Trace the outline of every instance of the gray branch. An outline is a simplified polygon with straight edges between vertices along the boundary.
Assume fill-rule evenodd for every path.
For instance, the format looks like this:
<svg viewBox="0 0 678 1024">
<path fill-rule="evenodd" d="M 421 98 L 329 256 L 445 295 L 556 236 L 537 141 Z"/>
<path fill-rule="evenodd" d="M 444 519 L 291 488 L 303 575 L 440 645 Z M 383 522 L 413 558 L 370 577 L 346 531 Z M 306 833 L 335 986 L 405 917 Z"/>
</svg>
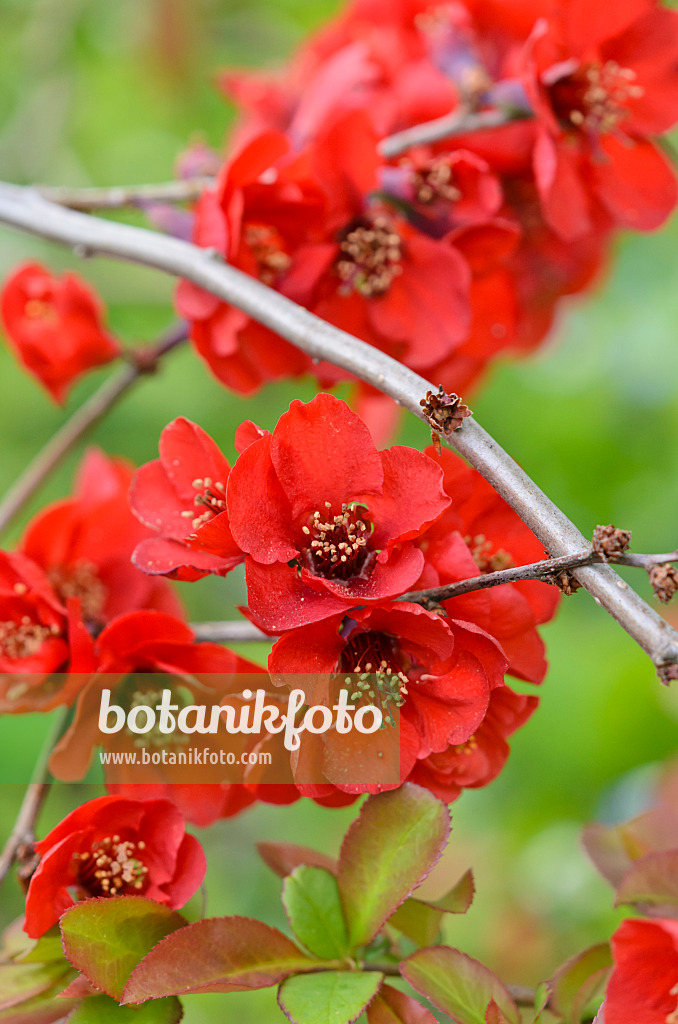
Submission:
<svg viewBox="0 0 678 1024">
<path fill-rule="evenodd" d="M 74 248 L 78 255 L 105 255 L 148 266 L 188 280 L 249 315 L 318 360 L 328 360 L 385 393 L 422 419 L 421 399 L 436 386 L 382 352 L 322 320 L 275 291 L 225 263 L 216 252 L 140 228 L 114 223 L 60 207 L 40 196 L 35 190 L 0 184 L 0 222 Z M 500 446 L 471 416 L 446 440 L 482 474 L 534 532 L 552 557 L 584 554 L 590 546 L 578 529 Z M 659 671 L 678 662 L 678 633 L 629 587 L 609 565 L 595 565 L 574 570 L 575 577 L 650 656 Z"/>
</svg>

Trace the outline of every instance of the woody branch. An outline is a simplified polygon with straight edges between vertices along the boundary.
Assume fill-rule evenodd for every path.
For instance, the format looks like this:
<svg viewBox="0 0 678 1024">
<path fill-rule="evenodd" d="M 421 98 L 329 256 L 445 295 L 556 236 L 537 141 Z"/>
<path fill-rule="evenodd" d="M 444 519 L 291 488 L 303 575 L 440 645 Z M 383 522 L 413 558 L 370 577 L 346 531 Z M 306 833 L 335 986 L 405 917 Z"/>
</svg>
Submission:
<svg viewBox="0 0 678 1024">
<path fill-rule="evenodd" d="M 218 253 L 149 230 L 110 222 L 58 206 L 30 189 L 3 183 L 0 187 L 0 222 L 74 248 L 78 255 L 106 255 L 159 270 L 186 279 L 241 310 L 318 360 L 327 360 L 382 391 L 421 419 L 425 416 L 419 402 L 434 385 L 380 351 L 324 321 L 277 292 L 223 262 Z M 470 416 L 459 429 L 443 438 L 467 459 L 514 509 L 553 557 L 584 555 L 590 546 L 578 529 L 477 422 Z M 678 633 L 636 594 L 609 565 L 589 565 L 574 570 L 573 575 L 650 656 L 659 672 L 665 676 L 678 664 Z"/>
</svg>

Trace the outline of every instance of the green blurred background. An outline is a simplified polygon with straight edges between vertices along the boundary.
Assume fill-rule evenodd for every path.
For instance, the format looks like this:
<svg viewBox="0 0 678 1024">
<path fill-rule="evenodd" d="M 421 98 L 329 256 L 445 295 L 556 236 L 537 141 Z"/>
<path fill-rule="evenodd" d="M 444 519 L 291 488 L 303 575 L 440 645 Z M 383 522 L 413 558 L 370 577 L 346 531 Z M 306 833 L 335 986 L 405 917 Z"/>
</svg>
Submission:
<svg viewBox="0 0 678 1024">
<path fill-rule="evenodd" d="M 534 984 L 566 956 L 608 935 L 620 916 L 611 910 L 611 894 L 579 848 L 580 825 L 591 818 L 624 819 L 642 808 L 661 763 L 677 751 L 678 695 L 659 684 L 645 655 L 584 592 L 564 602 L 556 622 L 544 629 L 551 664 L 538 713 L 513 741 L 513 754 L 501 778 L 485 791 L 467 792 L 453 808 L 454 835 L 446 859 L 428 884 L 437 893 L 473 864 L 479 892 L 468 917 L 448 923 L 447 939 L 496 968 L 508 982 Z M 214 74 L 219 68 L 275 64 L 340 5 L 328 0 L 0 0 L 0 178 L 18 182 L 107 185 L 170 179 L 177 154 L 198 137 L 221 149 L 234 114 L 215 89 Z M 633 530 L 636 551 L 670 550 L 676 546 L 675 512 L 678 502 L 678 265 L 676 224 L 653 236 L 626 238 L 619 244 L 613 268 L 593 296 L 567 307 L 549 344 L 530 360 L 497 364 L 471 403 L 477 417 L 585 532 L 608 521 Z M 188 349 L 172 354 L 158 378 L 142 382 L 92 435 L 91 441 L 140 463 L 156 456 L 159 430 L 177 414 L 196 419 L 232 454 L 233 427 L 250 417 L 271 428 L 292 397 L 311 398 L 310 383 L 273 386 L 249 403 L 224 391 Z M 334 853 L 354 810 L 330 811 L 304 801 L 287 808 L 258 807 L 201 833 L 209 857 L 208 913 L 254 915 L 284 927 L 277 879 L 254 858 L 254 841 L 267 838 L 304 842 Z M 98 288 L 108 304 L 111 327 L 128 343 L 151 338 L 170 321 L 173 282 L 156 273 L 101 260 L 83 266 L 69 253 L 0 227 L 0 274 L 24 259 L 41 259 L 56 270 L 74 266 Z M 0 351 L 1 489 L 8 487 L 46 438 L 107 374 L 94 373 L 74 389 L 66 411 L 56 409 L 2 347 Z M 26 716 L 0 720 L 0 840 L 8 835 L 47 722 Z M 187 1024 L 236 1019 L 242 1023 L 283 1019 L 271 992 L 187 999 Z M 181 586 L 193 619 L 230 617 L 245 593 L 241 576 Z M 40 825 L 44 831 L 75 805 L 101 790 L 61 785 L 52 791 Z M 68 492 L 81 447 L 48 483 L 29 512 Z M 19 889 L 11 879 L 0 894 L 0 924 L 21 912 Z M 421 448 L 428 440 L 423 425 L 409 418 L 398 439 Z M 246 653 L 263 661 L 267 651 L 259 645 Z M 633 581 L 647 598 L 647 582 L 638 576 Z"/>
</svg>

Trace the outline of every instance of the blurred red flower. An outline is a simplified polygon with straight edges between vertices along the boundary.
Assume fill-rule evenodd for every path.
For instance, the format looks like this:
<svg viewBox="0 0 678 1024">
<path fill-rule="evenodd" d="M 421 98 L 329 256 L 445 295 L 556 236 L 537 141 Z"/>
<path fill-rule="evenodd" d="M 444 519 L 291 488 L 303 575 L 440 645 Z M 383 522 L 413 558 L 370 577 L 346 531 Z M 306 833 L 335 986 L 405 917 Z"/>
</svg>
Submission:
<svg viewBox="0 0 678 1024">
<path fill-rule="evenodd" d="M 28 371 L 39 380 L 57 402 L 62 403 L 75 379 L 88 370 L 109 362 L 120 354 L 120 346 L 102 326 L 102 306 L 96 294 L 86 282 L 73 273 L 67 273 L 60 279 L 36 263 L 20 266 L 6 281 L 0 295 L 0 312 L 8 340 L 18 358 Z"/>
<path fill-rule="evenodd" d="M 604 1008 L 605 1024 L 674 1024 L 678 1019 L 678 920 L 660 918 L 651 920 L 625 920 L 612 937 L 614 969 L 608 984 Z"/>
</svg>

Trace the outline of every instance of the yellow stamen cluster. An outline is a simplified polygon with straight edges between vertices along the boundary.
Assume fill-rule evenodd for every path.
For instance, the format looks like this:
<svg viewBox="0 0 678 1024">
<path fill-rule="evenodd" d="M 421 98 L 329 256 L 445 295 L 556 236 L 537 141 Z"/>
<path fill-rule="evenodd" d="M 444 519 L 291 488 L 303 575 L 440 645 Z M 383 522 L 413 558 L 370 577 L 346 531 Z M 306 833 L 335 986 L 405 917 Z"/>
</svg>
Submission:
<svg viewBox="0 0 678 1024">
<path fill-rule="evenodd" d="M 305 536 L 313 538 L 307 550 L 313 570 L 319 575 L 346 579 L 359 574 L 366 561 L 368 537 L 370 530 L 369 525 L 357 514 L 355 506 L 342 505 L 342 513 L 331 518 L 327 514 L 331 508 L 331 502 L 326 502 L 325 522 L 319 510 L 314 511 L 309 525 L 301 527 Z"/>
<path fill-rule="evenodd" d="M 473 734 L 465 743 L 453 747 L 455 753 L 466 756 L 470 756 L 478 747 L 477 740 Z"/>
<path fill-rule="evenodd" d="M 348 686 L 355 685 L 356 689 L 351 693 L 349 698 L 353 703 L 365 698 L 370 703 L 381 708 L 385 721 L 392 726 L 396 724 L 390 707 L 400 708 L 405 702 L 405 698 L 408 693 L 409 678 L 403 671 L 393 670 L 386 660 L 382 659 L 378 666 L 367 662 L 355 681 L 349 676 L 344 680 Z"/>
<path fill-rule="evenodd" d="M 24 306 L 24 313 L 27 318 L 32 319 L 41 319 L 51 321 L 56 321 L 57 317 L 53 305 L 47 302 L 36 299 L 29 299 Z"/>
<path fill-rule="evenodd" d="M 281 239 L 276 230 L 268 226 L 250 224 L 245 227 L 245 240 L 257 263 L 258 277 L 264 284 L 272 285 L 288 270 L 291 263 L 291 257 L 281 248 Z"/>
<path fill-rule="evenodd" d="M 569 119 L 576 127 L 602 134 L 614 131 L 622 120 L 629 115 L 628 101 L 643 95 L 644 89 L 635 83 L 636 74 L 632 69 L 622 67 L 616 62 L 611 60 L 601 64 L 592 64 L 584 72 L 585 87 L 580 104 L 569 112 Z"/>
<path fill-rule="evenodd" d="M 401 274 L 403 270 L 402 262 L 403 254 L 402 239 L 392 228 L 387 218 L 383 216 L 378 216 L 366 223 L 362 223 L 348 230 L 340 244 L 340 255 L 335 264 L 336 271 L 341 280 L 346 291 L 355 291 L 368 298 L 384 295 L 389 289 L 395 277 Z"/>
<path fill-rule="evenodd" d="M 474 559 L 482 574 L 498 571 L 514 567 L 515 563 L 510 554 L 503 549 L 499 549 L 492 554 L 492 543 L 483 535 L 472 536 L 467 535 L 464 539 L 469 548 Z"/>
<path fill-rule="evenodd" d="M 5 657 L 13 660 L 17 660 L 31 657 L 38 653 L 43 643 L 48 637 L 58 635 L 60 631 L 58 625 L 46 626 L 33 622 L 28 615 L 24 615 L 19 623 L 12 621 L 0 622 L 0 650 Z"/>
<path fill-rule="evenodd" d="M 81 602 L 83 616 L 87 621 L 101 622 L 108 592 L 98 575 L 98 570 L 95 564 L 82 560 L 71 566 L 58 566 L 51 568 L 48 572 L 49 579 L 60 598 L 65 602 L 70 598 L 78 598 Z"/>
<path fill-rule="evenodd" d="M 139 856 L 145 848 L 145 842 L 122 841 L 120 835 L 105 838 L 92 848 L 92 852 L 74 853 L 78 882 L 92 894 L 106 896 L 138 893 L 144 888 L 148 869 Z"/>
<path fill-rule="evenodd" d="M 458 201 L 462 195 L 461 191 L 454 185 L 454 171 L 449 159 L 444 156 L 432 160 L 424 167 L 412 171 L 410 179 L 414 192 L 416 200 L 423 204 L 429 204 L 440 198 L 450 202 Z"/>
<path fill-rule="evenodd" d="M 214 481 L 209 477 L 197 478 L 191 483 L 196 492 L 193 505 L 204 510 L 196 515 L 196 508 L 180 512 L 182 517 L 191 520 L 192 529 L 196 530 L 202 525 L 226 509 L 225 490 L 225 483 L 218 481 Z"/>
</svg>

